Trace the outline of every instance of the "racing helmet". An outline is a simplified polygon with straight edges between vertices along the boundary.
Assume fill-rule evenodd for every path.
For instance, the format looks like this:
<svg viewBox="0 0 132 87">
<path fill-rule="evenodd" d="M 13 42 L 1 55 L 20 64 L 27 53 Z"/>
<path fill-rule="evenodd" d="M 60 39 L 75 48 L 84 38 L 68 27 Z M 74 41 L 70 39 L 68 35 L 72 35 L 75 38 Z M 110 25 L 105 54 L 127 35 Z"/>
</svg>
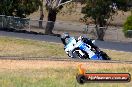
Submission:
<svg viewBox="0 0 132 87">
<path fill-rule="evenodd" d="M 62 39 L 70 38 L 70 37 L 69 33 L 65 32 L 67 33 L 63 33 L 61 36 Z"/>
<path fill-rule="evenodd" d="M 65 32 L 67 33 L 63 33 L 61 36 L 61 39 L 64 45 L 68 44 L 67 43 L 67 40 L 65 39 L 69 38 L 70 38 L 70 37 L 69 33 Z"/>
</svg>

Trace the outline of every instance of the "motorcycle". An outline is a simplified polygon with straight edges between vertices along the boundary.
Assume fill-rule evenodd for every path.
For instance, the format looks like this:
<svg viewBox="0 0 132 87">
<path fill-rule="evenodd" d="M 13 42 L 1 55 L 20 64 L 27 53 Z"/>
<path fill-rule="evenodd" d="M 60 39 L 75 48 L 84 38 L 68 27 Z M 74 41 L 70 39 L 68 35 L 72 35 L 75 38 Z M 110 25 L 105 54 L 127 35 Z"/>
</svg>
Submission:
<svg viewBox="0 0 132 87">
<path fill-rule="evenodd" d="M 68 56 L 70 57 L 69 53 L 72 49 L 73 50 L 72 54 L 73 52 L 73 58 L 85 59 L 96 60 L 110 60 L 110 58 L 105 52 L 101 51 L 97 51 L 94 49 L 88 44 L 87 44 L 80 40 L 81 41 L 77 41 L 74 37 L 70 37 L 68 41 L 67 45 L 64 46 L 64 49 Z M 92 40 L 92 43 L 95 44 L 95 40 Z"/>
</svg>

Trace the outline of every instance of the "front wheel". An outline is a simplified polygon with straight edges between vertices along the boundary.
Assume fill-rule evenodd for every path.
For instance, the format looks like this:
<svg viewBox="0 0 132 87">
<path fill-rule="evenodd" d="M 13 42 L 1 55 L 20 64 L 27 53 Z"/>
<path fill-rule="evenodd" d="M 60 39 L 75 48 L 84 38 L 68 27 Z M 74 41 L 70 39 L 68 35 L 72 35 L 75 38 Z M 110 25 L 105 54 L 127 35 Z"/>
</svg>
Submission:
<svg viewBox="0 0 132 87">
<path fill-rule="evenodd" d="M 105 52 L 101 51 L 100 54 L 101 57 L 102 55 L 103 60 L 111 60 L 111 59 Z"/>
<path fill-rule="evenodd" d="M 80 50 L 76 50 L 73 52 L 73 56 L 76 58 L 83 59 L 89 59 L 89 58 L 88 54 L 84 51 Z"/>
</svg>

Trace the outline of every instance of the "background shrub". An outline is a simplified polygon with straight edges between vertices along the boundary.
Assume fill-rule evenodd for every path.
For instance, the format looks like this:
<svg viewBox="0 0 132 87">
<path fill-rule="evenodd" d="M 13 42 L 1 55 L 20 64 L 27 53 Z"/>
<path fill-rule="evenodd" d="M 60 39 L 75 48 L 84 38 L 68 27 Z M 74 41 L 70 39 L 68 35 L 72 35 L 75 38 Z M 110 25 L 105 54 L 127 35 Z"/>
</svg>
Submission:
<svg viewBox="0 0 132 87">
<path fill-rule="evenodd" d="M 128 17 L 126 22 L 124 23 L 123 30 L 125 36 L 131 38 L 132 38 L 132 15 Z"/>
</svg>

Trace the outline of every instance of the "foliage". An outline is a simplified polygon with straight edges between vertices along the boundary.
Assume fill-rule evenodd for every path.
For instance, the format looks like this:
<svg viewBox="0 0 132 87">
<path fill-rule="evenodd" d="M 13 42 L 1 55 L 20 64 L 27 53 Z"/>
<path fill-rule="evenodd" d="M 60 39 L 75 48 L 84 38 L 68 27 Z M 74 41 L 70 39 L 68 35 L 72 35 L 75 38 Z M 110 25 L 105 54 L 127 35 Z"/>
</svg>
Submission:
<svg viewBox="0 0 132 87">
<path fill-rule="evenodd" d="M 30 14 L 39 9 L 40 4 L 41 6 L 41 1 L 39 0 L 2 0 L 0 3 L 0 15 L 8 15 L 21 17 L 25 17 Z"/>
<path fill-rule="evenodd" d="M 113 14 L 114 14 L 119 10 L 127 11 L 125 10 L 127 10 L 127 6 L 128 0 L 87 0 L 86 3 L 86 5 L 82 8 L 82 12 L 84 15 L 84 19 L 87 20 L 87 18 L 91 17 L 94 21 L 94 23 L 100 27 L 105 27 L 105 26 L 107 27 L 108 21 L 108 19 L 112 18 Z M 104 28 L 105 29 L 96 29 L 98 37 L 99 40 L 103 40 L 103 39 L 105 32 L 105 30 L 108 28 Z"/>
<path fill-rule="evenodd" d="M 53 21 L 51 22 L 47 22 L 46 29 L 45 30 L 45 34 L 53 34 L 52 30 L 53 30 L 56 19 L 56 17 L 58 13 L 63 7 L 63 5 L 67 4 L 68 3 L 72 2 L 72 0 L 46 0 L 46 8 L 48 11 L 48 19 L 47 17 L 48 21 Z"/>
<path fill-rule="evenodd" d="M 114 12 L 115 14 L 117 10 L 115 9 L 121 10 L 125 10 L 128 8 L 126 7 L 127 1 L 125 0 L 113 0 L 115 1 L 111 0 L 87 0 L 86 3 L 86 7 L 85 5 L 82 9 L 82 13 L 85 14 L 84 18 L 86 19 L 88 17 L 92 17 L 90 18 L 94 19 L 95 23 L 97 23 L 97 24 L 101 22 L 105 25 L 106 23 L 106 19 L 109 19 L 112 15 L 113 17 Z"/>
<path fill-rule="evenodd" d="M 126 37 L 132 37 L 132 19 L 132 15 L 128 17 L 126 22 L 125 22 L 123 27 L 123 31 Z M 129 31 L 130 29 L 131 31 Z"/>
</svg>

